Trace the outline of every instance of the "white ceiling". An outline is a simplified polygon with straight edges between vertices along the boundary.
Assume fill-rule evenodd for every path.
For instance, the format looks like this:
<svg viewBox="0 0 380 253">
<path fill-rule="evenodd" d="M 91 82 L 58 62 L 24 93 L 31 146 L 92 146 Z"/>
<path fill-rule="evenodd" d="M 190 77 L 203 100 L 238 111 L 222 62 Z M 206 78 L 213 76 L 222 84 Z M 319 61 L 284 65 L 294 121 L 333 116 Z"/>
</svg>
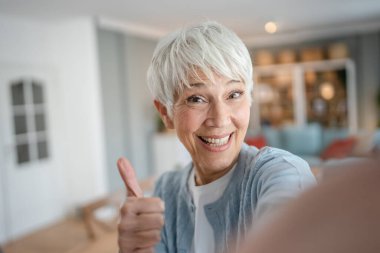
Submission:
<svg viewBox="0 0 380 253">
<path fill-rule="evenodd" d="M 260 43 L 268 41 L 277 41 L 303 39 L 315 36 L 326 36 L 339 33 L 349 33 L 380 28 L 380 0 L 253 0 L 110 0 L 0 0 L 0 14 L 13 15 L 23 15 L 41 19 L 56 19 L 88 15 L 96 17 L 101 26 L 116 29 L 120 29 L 146 36 L 155 38 L 183 25 L 207 19 L 216 20 L 231 28 L 248 43 L 256 42 Z M 278 22 L 279 30 L 276 35 L 267 35 L 264 30 L 264 23 L 271 20 Z"/>
</svg>

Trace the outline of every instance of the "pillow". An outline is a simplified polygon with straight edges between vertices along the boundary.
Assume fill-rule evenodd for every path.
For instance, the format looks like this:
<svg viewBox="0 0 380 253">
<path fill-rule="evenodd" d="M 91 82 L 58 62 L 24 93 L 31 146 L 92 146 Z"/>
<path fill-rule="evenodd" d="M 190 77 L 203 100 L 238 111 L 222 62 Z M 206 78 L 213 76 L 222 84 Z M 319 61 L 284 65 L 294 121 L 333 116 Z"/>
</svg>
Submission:
<svg viewBox="0 0 380 253">
<path fill-rule="evenodd" d="M 300 155 L 307 155 L 309 156 L 314 155 L 318 156 L 321 149 L 321 140 L 322 130 L 319 124 L 313 123 L 303 126 L 288 126 L 283 128 L 282 135 L 282 139 L 284 143 L 283 148 L 288 151 L 295 154 Z"/>
<path fill-rule="evenodd" d="M 245 141 L 248 145 L 257 147 L 259 149 L 263 147 L 267 146 L 265 137 L 262 135 L 257 135 L 259 136 L 251 137 L 247 137 Z"/>
<path fill-rule="evenodd" d="M 356 143 L 356 139 L 353 137 L 350 137 L 342 139 L 337 139 L 331 142 L 321 154 L 321 159 L 325 160 L 329 159 L 338 158 L 344 158 L 350 155 Z"/>
<path fill-rule="evenodd" d="M 273 127 L 267 126 L 263 126 L 262 129 L 262 133 L 266 141 L 267 145 L 277 148 L 281 148 L 283 149 L 281 133 L 281 130 Z"/>
</svg>

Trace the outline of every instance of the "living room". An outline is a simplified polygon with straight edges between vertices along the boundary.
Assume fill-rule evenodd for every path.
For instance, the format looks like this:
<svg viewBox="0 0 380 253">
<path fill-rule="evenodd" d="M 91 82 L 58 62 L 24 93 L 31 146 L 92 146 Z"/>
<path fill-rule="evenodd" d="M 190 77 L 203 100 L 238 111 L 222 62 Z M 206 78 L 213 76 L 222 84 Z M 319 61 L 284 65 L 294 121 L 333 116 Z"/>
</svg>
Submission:
<svg viewBox="0 0 380 253">
<path fill-rule="evenodd" d="M 5 253 L 50 252 L 94 252 L 94 246 L 102 252 L 116 252 L 114 208 L 102 209 L 96 215 L 111 219 L 110 223 L 94 217 L 94 212 L 110 203 L 119 203 L 123 185 L 116 167 L 116 160 L 121 156 L 128 157 L 137 170 L 137 175 L 147 192 L 151 191 L 153 181 L 160 174 L 168 170 L 180 168 L 191 159 L 173 132 L 163 129 L 146 83 L 146 72 L 158 40 L 166 33 L 187 24 L 207 19 L 213 19 L 231 28 L 242 38 L 249 50 L 254 63 L 255 91 L 247 142 L 258 147 L 267 145 L 286 149 L 304 158 L 318 176 L 326 163 L 336 159 L 367 156 L 380 147 L 380 4 L 375 1 L 293 1 L 289 3 L 278 1 L 255 2 L 239 1 L 207 2 L 195 1 L 183 3 L 172 1 L 145 3 L 110 1 L 54 1 L 32 0 L 27 3 L 0 1 L 0 72 L 1 79 L 0 102 L 0 144 L 2 148 L 0 154 L 0 243 Z M 25 99 L 17 93 L 25 88 Z M 32 96 L 34 103 L 27 103 Z"/>
</svg>

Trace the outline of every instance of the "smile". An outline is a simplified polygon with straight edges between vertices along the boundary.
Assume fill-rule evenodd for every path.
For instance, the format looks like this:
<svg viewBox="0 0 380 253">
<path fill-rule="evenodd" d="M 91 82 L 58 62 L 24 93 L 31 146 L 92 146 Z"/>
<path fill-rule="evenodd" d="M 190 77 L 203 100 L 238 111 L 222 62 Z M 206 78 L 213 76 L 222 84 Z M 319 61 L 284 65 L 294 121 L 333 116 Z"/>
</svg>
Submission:
<svg viewBox="0 0 380 253">
<path fill-rule="evenodd" d="M 227 144 L 231 135 L 231 134 L 221 138 L 212 138 L 208 137 L 198 136 L 204 143 L 211 146 L 212 147 L 219 147 Z"/>
</svg>

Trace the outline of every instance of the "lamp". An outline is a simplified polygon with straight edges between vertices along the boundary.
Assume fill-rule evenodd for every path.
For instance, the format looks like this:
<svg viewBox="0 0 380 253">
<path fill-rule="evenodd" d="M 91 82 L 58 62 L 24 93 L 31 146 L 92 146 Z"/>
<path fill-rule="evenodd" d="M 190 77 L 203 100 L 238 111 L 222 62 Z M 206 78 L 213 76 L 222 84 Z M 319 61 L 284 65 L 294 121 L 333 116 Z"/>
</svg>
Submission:
<svg viewBox="0 0 380 253">
<path fill-rule="evenodd" d="M 276 33 L 277 29 L 277 24 L 275 22 L 271 21 L 269 23 L 268 21 L 265 25 L 265 29 L 267 33 L 272 34 Z"/>
<path fill-rule="evenodd" d="M 335 93 L 334 85 L 329 82 L 324 82 L 320 85 L 319 90 L 321 95 L 323 99 L 327 100 L 331 100 L 334 97 Z"/>
</svg>

